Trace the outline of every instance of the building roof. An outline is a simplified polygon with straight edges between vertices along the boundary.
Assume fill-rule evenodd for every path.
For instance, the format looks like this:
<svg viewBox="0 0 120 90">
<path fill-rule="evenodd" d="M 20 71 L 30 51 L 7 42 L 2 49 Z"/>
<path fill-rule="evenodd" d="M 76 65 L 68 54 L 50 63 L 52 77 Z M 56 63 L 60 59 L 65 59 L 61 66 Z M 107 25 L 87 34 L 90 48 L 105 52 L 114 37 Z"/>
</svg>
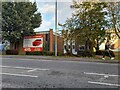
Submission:
<svg viewBox="0 0 120 90">
<path fill-rule="evenodd" d="M 36 32 L 36 34 L 49 34 L 49 31 L 39 31 L 41 32 Z"/>
</svg>

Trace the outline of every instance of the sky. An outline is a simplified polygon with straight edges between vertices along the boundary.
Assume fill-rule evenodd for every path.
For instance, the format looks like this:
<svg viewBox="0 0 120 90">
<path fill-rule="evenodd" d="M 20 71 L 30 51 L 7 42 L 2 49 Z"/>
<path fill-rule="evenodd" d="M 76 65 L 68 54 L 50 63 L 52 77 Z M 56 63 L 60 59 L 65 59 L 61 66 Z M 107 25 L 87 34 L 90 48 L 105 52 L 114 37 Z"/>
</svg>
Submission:
<svg viewBox="0 0 120 90">
<path fill-rule="evenodd" d="M 46 0 L 42 1 L 40 0 L 36 0 L 38 11 L 39 12 L 41 13 L 42 19 L 42 23 L 39 28 L 33 29 L 36 31 L 34 32 L 45 31 L 49 31 L 49 29 L 53 29 L 55 32 L 55 1 L 51 0 Z M 57 21 L 62 24 L 64 24 L 66 19 L 71 17 L 72 15 L 73 10 L 70 8 L 71 3 L 72 5 L 72 0 L 64 0 L 64 2 L 59 0 L 57 3 Z M 60 25 L 59 27 L 56 28 L 61 29 Z"/>
</svg>

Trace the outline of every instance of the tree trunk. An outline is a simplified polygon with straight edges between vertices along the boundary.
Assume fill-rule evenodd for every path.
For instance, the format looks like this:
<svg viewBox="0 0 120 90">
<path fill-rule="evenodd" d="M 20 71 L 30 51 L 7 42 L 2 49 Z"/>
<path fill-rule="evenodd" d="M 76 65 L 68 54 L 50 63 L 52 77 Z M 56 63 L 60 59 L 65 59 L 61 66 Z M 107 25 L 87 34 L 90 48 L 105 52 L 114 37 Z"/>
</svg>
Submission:
<svg viewBox="0 0 120 90">
<path fill-rule="evenodd" d="M 72 40 L 70 40 L 70 55 L 74 54 L 72 52 Z"/>
<path fill-rule="evenodd" d="M 89 40 L 86 40 L 85 45 L 85 50 L 86 52 L 89 51 Z"/>
<path fill-rule="evenodd" d="M 99 42 L 98 41 L 99 41 L 97 37 L 97 44 L 96 50 L 99 50 Z"/>
<path fill-rule="evenodd" d="M 14 50 L 15 48 L 15 42 L 10 42 L 10 49 Z"/>
<path fill-rule="evenodd" d="M 23 39 L 20 39 L 18 43 L 17 49 L 18 47 L 18 52 L 20 55 L 24 55 L 26 52 L 23 51 Z"/>
</svg>

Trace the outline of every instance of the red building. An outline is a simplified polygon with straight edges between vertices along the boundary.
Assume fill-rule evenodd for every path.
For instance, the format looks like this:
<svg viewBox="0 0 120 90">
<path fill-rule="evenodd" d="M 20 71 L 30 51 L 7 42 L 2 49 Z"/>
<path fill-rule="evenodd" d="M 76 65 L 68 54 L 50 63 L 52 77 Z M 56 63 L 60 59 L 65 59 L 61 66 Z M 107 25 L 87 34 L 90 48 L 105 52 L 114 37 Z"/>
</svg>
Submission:
<svg viewBox="0 0 120 90">
<path fill-rule="evenodd" d="M 36 32 L 36 35 L 34 36 L 28 36 L 24 38 L 23 43 L 23 47 L 24 51 L 47 51 L 54 52 L 55 50 L 55 32 L 54 34 L 53 29 L 48 30 L 50 31 L 46 31 Z M 63 52 L 63 40 L 62 35 L 61 37 L 58 33 L 57 35 L 57 51 L 59 52 Z"/>
</svg>

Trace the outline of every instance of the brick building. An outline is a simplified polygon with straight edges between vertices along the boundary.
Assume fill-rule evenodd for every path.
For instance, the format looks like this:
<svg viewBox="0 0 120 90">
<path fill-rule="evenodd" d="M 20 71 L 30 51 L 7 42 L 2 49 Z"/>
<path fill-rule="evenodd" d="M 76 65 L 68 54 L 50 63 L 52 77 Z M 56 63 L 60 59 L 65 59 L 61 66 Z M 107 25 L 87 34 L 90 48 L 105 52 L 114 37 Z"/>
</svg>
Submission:
<svg viewBox="0 0 120 90">
<path fill-rule="evenodd" d="M 43 45 L 42 46 L 42 51 L 46 51 L 55 52 L 55 35 L 56 35 L 53 31 L 53 29 L 48 30 L 50 31 L 46 31 L 36 32 L 36 35 L 32 36 L 25 36 L 28 37 L 35 37 L 41 35 L 43 40 L 42 41 Z M 25 41 L 24 43 L 25 40 L 21 40 L 15 44 L 15 49 L 18 50 L 19 55 L 20 54 L 26 54 L 26 51 L 30 51 L 28 50 L 25 51 L 25 49 L 31 49 L 35 48 L 30 46 L 32 45 L 29 46 L 30 43 L 33 43 L 29 40 L 27 41 L 30 41 L 26 43 L 28 43 L 28 47 L 24 47 L 25 45 L 24 46 Z M 61 53 L 63 53 L 63 39 L 61 35 L 57 34 L 57 51 Z M 39 51 L 38 49 L 37 51 Z"/>
<path fill-rule="evenodd" d="M 55 50 L 55 32 L 54 34 L 53 29 L 48 30 L 50 31 L 46 31 L 36 32 L 36 34 L 40 34 L 43 35 L 43 50 L 46 51 L 54 52 Z M 63 52 L 63 40 L 62 35 L 61 37 L 58 33 L 57 35 L 57 51 L 59 52 Z"/>
</svg>

